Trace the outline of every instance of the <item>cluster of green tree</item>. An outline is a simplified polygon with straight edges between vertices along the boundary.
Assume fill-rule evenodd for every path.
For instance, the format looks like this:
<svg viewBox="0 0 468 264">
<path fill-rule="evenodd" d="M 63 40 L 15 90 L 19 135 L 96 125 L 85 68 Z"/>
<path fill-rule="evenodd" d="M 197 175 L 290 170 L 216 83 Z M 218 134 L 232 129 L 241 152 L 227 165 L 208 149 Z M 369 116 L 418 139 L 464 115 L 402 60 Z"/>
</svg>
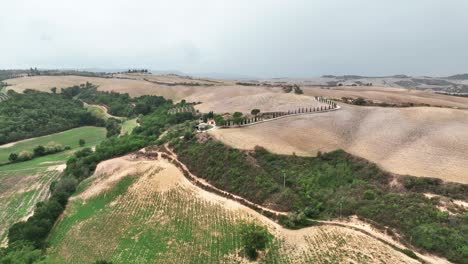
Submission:
<svg viewBox="0 0 468 264">
<path fill-rule="evenodd" d="M 468 195 L 468 185 L 464 184 L 450 183 L 444 183 L 441 179 L 425 177 L 403 176 L 399 178 L 399 180 L 407 190 L 414 192 L 423 193 L 430 193 L 440 195 L 454 199 L 466 200 Z"/>
<path fill-rule="evenodd" d="M 117 116 L 128 117 L 134 117 L 140 114 L 145 115 L 153 111 L 153 110 L 166 103 L 166 100 L 160 96 L 151 96 L 147 95 L 135 98 L 131 98 L 128 94 L 124 94 L 113 92 L 109 92 L 97 91 L 97 86 L 96 86 L 88 82 L 82 85 L 69 87 L 61 90 L 61 94 L 67 98 L 75 98 L 91 104 L 99 104 L 106 105 L 110 114 Z"/>
<path fill-rule="evenodd" d="M 23 74 L 28 73 L 28 70 L 0 70 L 0 81 L 1 81 L 12 78 L 19 76 Z"/>
<path fill-rule="evenodd" d="M 295 84 L 293 85 L 282 85 L 282 88 L 285 93 L 289 93 L 293 91 L 294 91 L 295 94 L 303 94 L 303 90 L 297 85 Z"/>
<path fill-rule="evenodd" d="M 41 72 L 36 68 L 38 67 L 33 68 L 31 67 L 28 73 L 28 76 L 32 76 L 41 75 Z"/>
<path fill-rule="evenodd" d="M 112 118 L 108 118 L 106 121 L 106 128 L 107 132 L 106 136 L 107 138 L 120 135 L 121 130 L 122 126 L 122 121 L 118 119 Z"/>
<path fill-rule="evenodd" d="M 256 260 L 258 256 L 259 251 L 261 251 L 265 249 L 268 243 L 272 240 L 273 236 L 269 233 L 266 227 L 260 226 L 253 223 L 241 223 L 239 232 L 241 235 L 241 242 L 242 240 L 244 254 L 251 260 Z"/>
<path fill-rule="evenodd" d="M 149 72 L 148 69 L 130 69 L 126 72 L 129 73 L 147 73 Z"/>
<path fill-rule="evenodd" d="M 247 82 L 236 82 L 236 85 L 247 86 L 259 86 L 263 85 L 261 83 Z"/>
<path fill-rule="evenodd" d="M 34 158 L 52 154 L 64 151 L 70 149 L 70 147 L 61 145 L 54 142 L 50 142 L 44 146 L 40 145 L 34 148 L 32 152 L 26 150 L 22 151 L 18 154 L 19 153 L 10 153 L 9 157 L 9 161 L 13 163 L 16 162 L 20 162 L 30 160 Z"/>
<path fill-rule="evenodd" d="M 64 96 L 59 94 L 54 94 L 29 90 L 25 90 L 22 95 L 11 90 L 8 93 L 9 99 L 0 104 L 0 144 L 16 141 L 22 139 L 46 135 L 85 125 L 104 126 L 104 121 L 95 117 L 84 109 L 81 102 L 74 100 L 70 100 Z"/>
<path fill-rule="evenodd" d="M 194 174 L 204 178 L 217 187 L 246 198 L 256 203 L 266 205 L 278 210 L 295 212 L 290 217 L 282 219 L 282 223 L 292 228 L 307 225 L 311 219 L 327 219 L 354 215 L 396 230 L 408 241 L 420 248 L 446 257 L 452 261 L 461 263 L 468 261 L 468 213 L 452 215 L 437 209 L 437 201 L 426 198 L 423 194 L 412 191 L 416 185 L 406 185 L 408 189 L 402 190 L 391 186 L 392 175 L 381 170 L 375 165 L 352 156 L 342 151 L 336 151 L 314 157 L 304 157 L 276 155 L 257 147 L 254 152 L 245 152 L 230 148 L 214 140 L 208 140 L 202 144 L 193 139 L 179 142 L 174 146 L 180 160 L 187 165 Z M 441 183 L 431 187 L 430 191 L 445 185 Z M 464 185 L 460 191 L 467 189 Z"/>
</svg>

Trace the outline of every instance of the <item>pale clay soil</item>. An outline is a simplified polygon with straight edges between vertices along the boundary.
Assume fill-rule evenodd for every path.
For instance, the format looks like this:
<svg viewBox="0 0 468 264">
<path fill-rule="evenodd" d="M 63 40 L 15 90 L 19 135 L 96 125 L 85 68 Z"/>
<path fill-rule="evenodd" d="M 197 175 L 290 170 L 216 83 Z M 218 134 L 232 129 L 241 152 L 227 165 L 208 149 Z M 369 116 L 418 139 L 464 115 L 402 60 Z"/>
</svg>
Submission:
<svg viewBox="0 0 468 264">
<path fill-rule="evenodd" d="M 142 193 L 147 192 L 164 192 L 174 188 L 182 188 L 196 197 L 221 205 L 227 210 L 233 210 L 243 215 L 247 218 L 267 226 L 274 235 L 283 241 L 280 251 L 299 262 L 304 262 L 303 256 L 304 252 L 319 254 L 337 245 L 324 245 L 317 249 L 317 244 L 322 243 L 322 235 L 332 233 L 346 239 L 347 244 L 338 251 L 353 254 L 362 253 L 371 259 L 370 263 L 378 263 L 382 259 L 389 263 L 418 263 L 418 262 L 395 250 L 375 238 L 350 228 L 332 225 L 325 225 L 294 230 L 285 229 L 276 223 L 253 210 L 232 200 L 214 194 L 201 189 L 194 185 L 184 177 L 179 169 L 164 159 L 152 160 L 146 160 L 130 155 L 106 161 L 99 164 L 95 173 L 92 177 L 93 181 L 92 185 L 74 199 L 88 199 L 110 188 L 125 176 L 136 176 L 140 178 L 129 188 L 130 192 Z M 350 221 L 332 221 L 333 225 L 337 223 L 360 229 L 394 245 L 404 248 L 401 244 L 381 232 L 354 218 Z M 432 256 L 419 255 L 431 263 L 448 263 L 442 259 Z"/>
</svg>

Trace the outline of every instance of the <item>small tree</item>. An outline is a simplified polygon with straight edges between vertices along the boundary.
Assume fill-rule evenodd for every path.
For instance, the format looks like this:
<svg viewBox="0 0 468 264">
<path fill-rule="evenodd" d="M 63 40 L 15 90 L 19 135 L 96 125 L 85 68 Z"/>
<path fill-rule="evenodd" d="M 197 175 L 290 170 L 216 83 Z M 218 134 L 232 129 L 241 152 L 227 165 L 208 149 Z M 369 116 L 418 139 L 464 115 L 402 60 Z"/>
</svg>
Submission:
<svg viewBox="0 0 468 264">
<path fill-rule="evenodd" d="M 359 97 L 353 101 L 353 104 L 358 105 L 364 105 L 366 102 L 367 101 L 363 98 Z"/>
<path fill-rule="evenodd" d="M 56 86 L 55 88 L 54 86 L 52 89 L 51 87 L 51 92 L 54 94 L 56 94 L 57 90 Z"/>
<path fill-rule="evenodd" d="M 9 161 L 13 162 L 17 161 L 18 157 L 18 154 L 16 153 L 11 153 L 9 156 Z"/>
<path fill-rule="evenodd" d="M 251 109 L 251 114 L 255 116 L 256 116 L 260 113 L 260 109 L 253 109 L 252 111 Z"/>
<path fill-rule="evenodd" d="M 253 223 L 245 223 L 241 225 L 241 237 L 245 253 L 251 260 L 255 260 L 258 256 L 258 252 L 265 249 L 268 242 L 271 238 L 271 235 L 265 227 L 259 226 Z"/>
<path fill-rule="evenodd" d="M 374 200 L 376 196 L 374 192 L 371 190 L 366 190 L 363 195 L 363 198 L 367 200 Z"/>
<path fill-rule="evenodd" d="M 79 144 L 82 148 L 86 143 L 84 139 L 79 139 Z"/>
<path fill-rule="evenodd" d="M 44 146 L 40 145 L 38 146 L 37 147 L 33 149 L 34 155 L 35 156 L 41 156 L 45 155 L 46 150 Z"/>
</svg>

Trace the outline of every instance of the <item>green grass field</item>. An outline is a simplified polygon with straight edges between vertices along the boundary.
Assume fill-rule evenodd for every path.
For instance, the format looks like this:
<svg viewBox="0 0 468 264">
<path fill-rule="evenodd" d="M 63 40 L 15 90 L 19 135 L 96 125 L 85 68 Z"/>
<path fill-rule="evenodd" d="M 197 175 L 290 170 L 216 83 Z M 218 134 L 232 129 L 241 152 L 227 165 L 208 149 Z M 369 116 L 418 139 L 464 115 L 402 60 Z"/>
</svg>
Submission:
<svg viewBox="0 0 468 264">
<path fill-rule="evenodd" d="M 90 105 L 85 105 L 85 109 L 86 108 L 88 112 L 92 113 L 92 115 L 98 118 L 105 119 L 107 119 L 107 116 L 104 111 L 100 108 L 96 106 Z"/>
<path fill-rule="evenodd" d="M 137 125 L 138 127 L 137 118 L 133 118 L 135 119 L 130 119 L 123 122 L 122 124 L 121 135 L 127 134 L 131 134 L 132 131 Z"/>
<path fill-rule="evenodd" d="M 79 147 L 78 139 L 84 139 L 87 146 L 93 146 L 97 144 L 105 138 L 106 132 L 105 128 L 85 126 L 87 127 L 81 127 L 50 135 L 41 137 L 34 138 L 29 140 L 20 141 L 12 146 L 10 147 L 4 147 L 0 148 L 0 164 L 8 162 L 8 156 L 12 153 L 18 153 L 24 150 L 32 151 L 37 145 L 45 145 L 50 142 L 60 143 L 64 146 L 70 146 L 73 150 Z M 45 156 L 40 158 L 34 159 L 33 161 L 41 160 L 42 161 L 51 161 L 52 157 Z M 70 155 L 66 153 L 60 153 L 57 155 L 49 155 L 57 157 L 68 156 Z M 1 171 L 3 166 L 0 166 L 0 171 Z M 23 167 L 25 166 L 21 165 L 19 166 Z"/>
</svg>

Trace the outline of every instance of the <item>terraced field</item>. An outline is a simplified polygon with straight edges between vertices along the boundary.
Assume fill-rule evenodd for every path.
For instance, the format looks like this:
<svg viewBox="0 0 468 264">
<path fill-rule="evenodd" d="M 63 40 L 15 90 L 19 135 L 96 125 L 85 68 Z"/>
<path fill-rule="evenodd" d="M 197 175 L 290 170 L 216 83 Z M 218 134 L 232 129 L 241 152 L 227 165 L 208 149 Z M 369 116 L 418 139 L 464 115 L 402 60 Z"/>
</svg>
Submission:
<svg viewBox="0 0 468 264">
<path fill-rule="evenodd" d="M 327 226 L 318 226 L 295 231 L 283 229 L 275 223 L 252 210 L 235 202 L 204 191 L 191 184 L 174 165 L 165 160 L 143 160 L 130 155 L 100 163 L 94 176 L 82 183 L 77 194 L 69 204 L 63 217 L 51 234 L 47 260 L 52 263 L 91 263 L 99 258 L 118 263 L 174 263 L 174 259 L 179 263 L 245 263 L 249 262 L 240 256 L 241 244 L 238 230 L 240 221 L 253 221 L 261 225 L 265 225 L 276 238 L 269 244 L 265 253 L 260 256 L 260 262 L 271 263 L 336 263 L 340 262 L 355 263 L 415 263 L 415 261 L 379 241 L 358 232 L 341 227 Z"/>
<path fill-rule="evenodd" d="M 55 169 L 41 169 L 33 171 L 11 173 L 11 172 L 0 171 L 0 240 L 2 245 L 5 245 L 8 228 L 13 224 L 21 219 L 25 219 L 32 213 L 36 203 L 45 200 L 49 194 L 49 187 L 52 181 L 57 180 L 60 175 L 60 168 Z"/>
<path fill-rule="evenodd" d="M 170 174 L 178 173 L 177 169 L 167 163 L 160 163 L 158 167 L 150 167 L 145 164 L 139 164 L 142 174 L 124 177 L 118 180 L 115 186 L 84 201 L 81 197 L 89 196 L 89 188 L 75 199 L 67 209 L 65 218 L 58 225 L 51 238 L 50 261 L 54 263 L 76 263 L 91 262 L 97 259 L 111 260 L 115 263 L 143 263 L 152 262 L 163 263 L 172 262 L 177 259 L 181 263 L 219 263 L 228 261 L 230 253 L 234 256 L 240 245 L 236 224 L 244 217 L 237 214 L 222 210 L 221 206 L 196 197 L 191 197 L 190 189 L 178 188 L 173 179 L 161 179 L 162 173 L 171 178 Z"/>
</svg>

